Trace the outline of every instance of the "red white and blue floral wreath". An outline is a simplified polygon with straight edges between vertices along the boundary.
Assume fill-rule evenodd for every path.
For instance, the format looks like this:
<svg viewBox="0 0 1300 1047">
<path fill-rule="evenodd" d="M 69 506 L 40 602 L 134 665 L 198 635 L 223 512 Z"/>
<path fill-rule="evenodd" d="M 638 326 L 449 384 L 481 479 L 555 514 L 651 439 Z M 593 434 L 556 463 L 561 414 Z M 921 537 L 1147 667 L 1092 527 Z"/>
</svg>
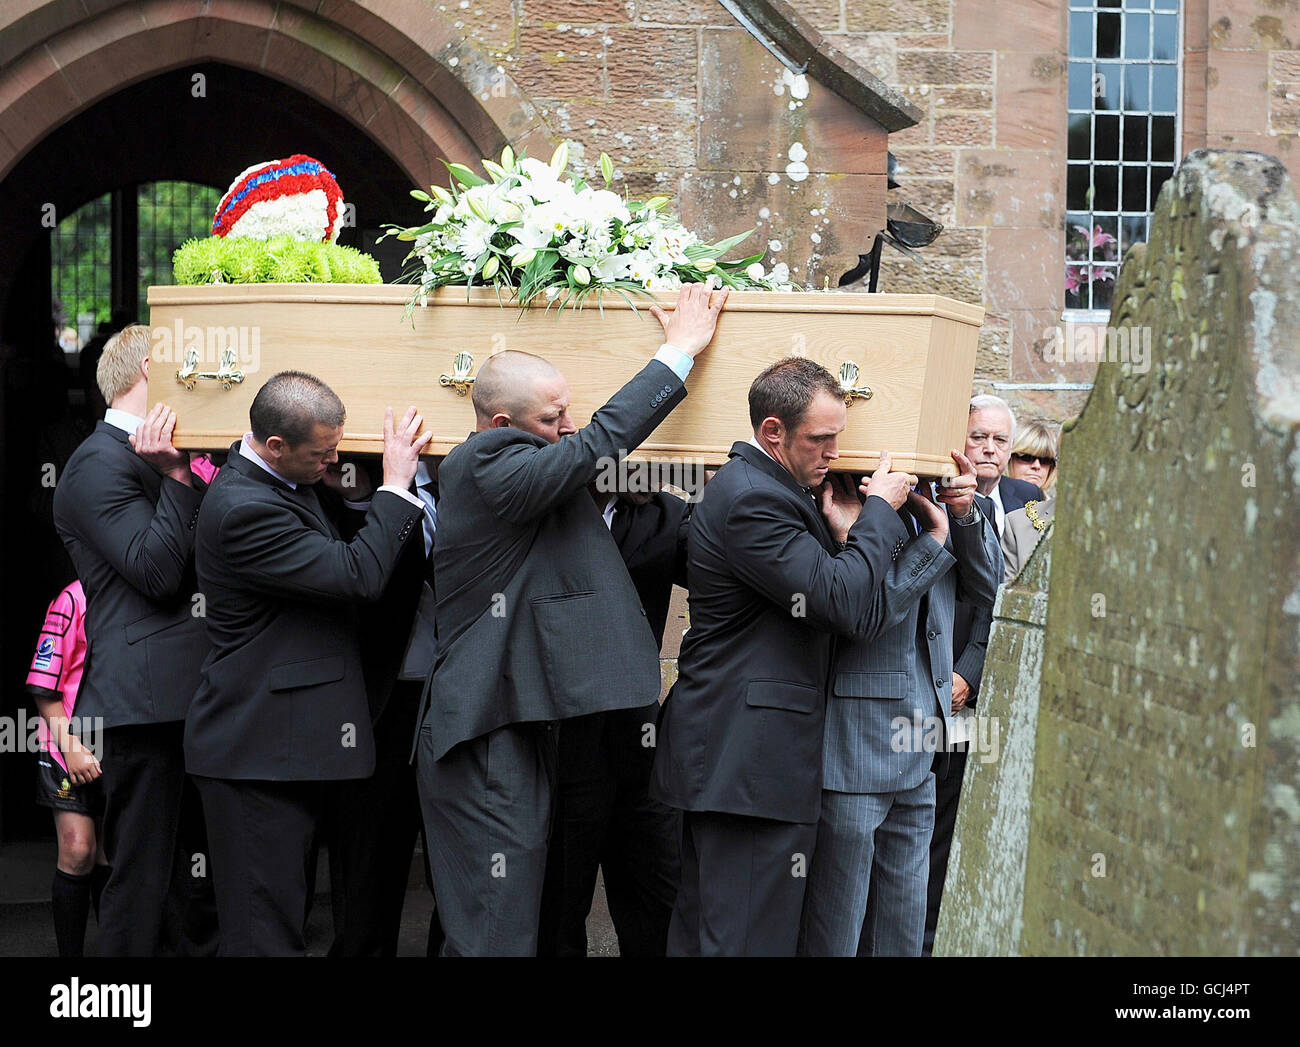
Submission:
<svg viewBox="0 0 1300 1047">
<path fill-rule="evenodd" d="M 212 231 L 215 236 L 247 237 L 262 240 L 278 236 L 290 236 L 296 240 L 335 243 L 343 225 L 345 208 L 341 191 L 332 174 L 318 160 L 303 154 L 296 154 L 286 158 L 258 164 L 248 168 L 237 177 L 221 199 L 213 219 Z"/>
</svg>

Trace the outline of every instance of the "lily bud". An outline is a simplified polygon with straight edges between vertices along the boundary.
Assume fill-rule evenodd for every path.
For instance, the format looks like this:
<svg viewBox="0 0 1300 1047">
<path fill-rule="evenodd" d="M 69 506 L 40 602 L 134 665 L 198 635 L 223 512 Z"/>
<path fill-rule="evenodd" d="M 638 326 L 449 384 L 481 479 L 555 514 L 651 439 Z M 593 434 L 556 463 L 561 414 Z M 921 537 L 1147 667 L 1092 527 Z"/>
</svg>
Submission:
<svg viewBox="0 0 1300 1047">
<path fill-rule="evenodd" d="M 714 269 L 716 264 L 715 260 L 711 258 L 704 258 L 699 260 L 695 264 L 697 270 L 703 273 L 707 273 Z"/>
<path fill-rule="evenodd" d="M 555 151 L 550 162 L 550 166 L 557 177 L 561 176 L 568 165 L 568 156 L 569 150 L 567 141 L 562 141 Z"/>
<path fill-rule="evenodd" d="M 500 267 L 499 257 L 493 254 L 484 265 L 481 275 L 486 280 L 492 279 L 497 273 Z"/>
<path fill-rule="evenodd" d="M 575 281 L 582 286 L 590 285 L 591 275 L 588 269 L 584 265 L 575 265 L 572 271 Z"/>
<path fill-rule="evenodd" d="M 513 267 L 523 267 L 529 264 L 537 255 L 537 251 L 531 248 L 527 248 L 514 255 L 512 263 Z"/>
<path fill-rule="evenodd" d="M 511 147 L 507 145 L 503 150 L 501 156 L 501 166 L 508 171 L 512 171 L 515 165 L 515 155 Z"/>
</svg>

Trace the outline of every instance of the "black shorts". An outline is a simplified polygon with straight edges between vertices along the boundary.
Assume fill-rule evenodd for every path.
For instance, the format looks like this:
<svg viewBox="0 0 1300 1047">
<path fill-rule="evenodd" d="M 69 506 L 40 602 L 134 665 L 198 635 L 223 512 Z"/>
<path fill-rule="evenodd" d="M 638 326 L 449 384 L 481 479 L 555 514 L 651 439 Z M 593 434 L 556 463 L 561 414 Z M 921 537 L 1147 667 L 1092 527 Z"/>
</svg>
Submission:
<svg viewBox="0 0 1300 1047">
<path fill-rule="evenodd" d="M 42 752 L 37 754 L 37 803 L 58 810 L 70 811 L 96 817 L 103 812 L 103 794 L 98 780 L 85 786 L 73 785 L 64 770 L 50 754 Z"/>
</svg>

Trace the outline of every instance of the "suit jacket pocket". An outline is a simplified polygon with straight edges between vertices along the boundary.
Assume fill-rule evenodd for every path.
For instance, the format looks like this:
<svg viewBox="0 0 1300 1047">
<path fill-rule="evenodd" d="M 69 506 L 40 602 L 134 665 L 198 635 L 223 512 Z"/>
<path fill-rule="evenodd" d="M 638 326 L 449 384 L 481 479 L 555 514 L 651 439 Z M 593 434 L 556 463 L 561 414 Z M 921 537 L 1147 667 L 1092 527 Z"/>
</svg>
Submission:
<svg viewBox="0 0 1300 1047">
<path fill-rule="evenodd" d="M 548 695 L 539 695 L 551 710 L 547 718 L 564 718 L 592 713 L 618 704 L 618 698 L 627 698 L 629 704 L 642 705 L 657 697 L 659 685 L 658 654 L 650 628 L 634 604 L 630 607 L 614 595 L 587 590 L 533 597 L 530 608 L 536 627 L 538 649 L 533 657 L 540 662 Z"/>
<path fill-rule="evenodd" d="M 272 667 L 268 674 L 268 690 L 273 692 L 306 687 L 337 681 L 344 677 L 346 670 L 346 660 L 343 655 L 283 664 Z"/>
<path fill-rule="evenodd" d="M 815 711 L 822 698 L 822 692 L 817 688 L 804 684 L 775 680 L 756 680 L 750 682 L 746 689 L 746 704 L 753 707 L 770 708 L 809 714 Z"/>
<path fill-rule="evenodd" d="M 901 699 L 911 696 L 912 690 L 909 675 L 901 671 L 877 671 L 873 672 L 841 672 L 836 674 L 834 692 L 837 697 L 850 697 L 896 699 Z"/>
<path fill-rule="evenodd" d="M 593 597 L 596 595 L 595 591 L 587 590 L 533 597 L 530 602 L 535 605 L 551 604 Z"/>
<path fill-rule="evenodd" d="M 170 628 L 192 618 L 190 605 L 187 603 L 178 608 L 155 613 L 130 623 L 123 627 L 126 644 L 134 644 L 165 629 Z"/>
</svg>

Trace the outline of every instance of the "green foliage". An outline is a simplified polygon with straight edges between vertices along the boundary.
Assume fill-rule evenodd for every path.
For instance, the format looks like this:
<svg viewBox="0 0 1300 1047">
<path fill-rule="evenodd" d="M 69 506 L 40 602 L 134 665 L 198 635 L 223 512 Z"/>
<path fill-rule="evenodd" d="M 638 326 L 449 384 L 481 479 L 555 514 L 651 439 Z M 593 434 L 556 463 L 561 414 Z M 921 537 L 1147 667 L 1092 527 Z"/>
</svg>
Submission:
<svg viewBox="0 0 1300 1047">
<path fill-rule="evenodd" d="M 187 240 L 173 255 L 173 272 L 175 283 L 182 285 L 217 283 L 381 283 L 377 262 L 372 257 L 351 247 L 317 242 L 304 242 L 281 236 L 265 241 L 239 237 L 213 237 Z"/>
</svg>

